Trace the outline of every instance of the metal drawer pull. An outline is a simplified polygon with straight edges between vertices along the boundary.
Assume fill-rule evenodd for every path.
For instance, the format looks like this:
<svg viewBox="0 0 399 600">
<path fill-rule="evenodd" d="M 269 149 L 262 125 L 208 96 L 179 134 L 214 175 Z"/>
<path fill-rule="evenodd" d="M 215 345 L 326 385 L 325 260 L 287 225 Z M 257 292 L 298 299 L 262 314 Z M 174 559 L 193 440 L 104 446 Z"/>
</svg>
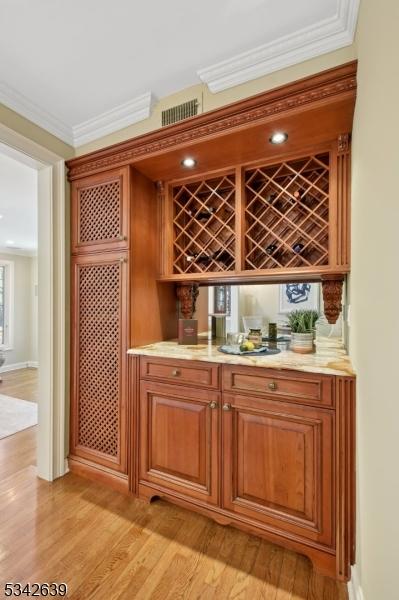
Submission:
<svg viewBox="0 0 399 600">
<path fill-rule="evenodd" d="M 277 383 L 273 382 L 271 382 L 268 384 L 268 388 L 273 391 L 277 390 Z"/>
<path fill-rule="evenodd" d="M 218 405 L 219 404 L 215 401 L 211 401 L 208 406 L 212 409 L 216 409 Z"/>
<path fill-rule="evenodd" d="M 229 403 L 224 403 L 222 408 L 223 408 L 224 411 L 230 411 L 231 409 L 231 404 Z"/>
<path fill-rule="evenodd" d="M 175 368 L 172 372 L 172 376 L 174 376 L 175 377 L 180 375 L 180 370 L 176 369 Z"/>
</svg>

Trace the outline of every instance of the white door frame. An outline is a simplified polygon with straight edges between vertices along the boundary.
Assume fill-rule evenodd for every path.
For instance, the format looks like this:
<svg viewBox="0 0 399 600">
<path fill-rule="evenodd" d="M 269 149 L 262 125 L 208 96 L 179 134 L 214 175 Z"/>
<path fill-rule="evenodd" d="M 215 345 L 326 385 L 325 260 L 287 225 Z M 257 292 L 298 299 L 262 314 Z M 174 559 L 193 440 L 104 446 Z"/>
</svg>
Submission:
<svg viewBox="0 0 399 600">
<path fill-rule="evenodd" d="M 39 401 L 38 405 L 39 417 L 37 442 L 37 462 L 38 476 L 49 481 L 66 474 L 66 399 L 67 395 L 66 362 L 66 311 L 67 307 L 66 268 L 66 188 L 64 159 L 45 148 L 0 123 L 0 143 L 7 154 L 21 160 L 21 153 L 25 162 L 38 170 L 38 317 Z"/>
</svg>

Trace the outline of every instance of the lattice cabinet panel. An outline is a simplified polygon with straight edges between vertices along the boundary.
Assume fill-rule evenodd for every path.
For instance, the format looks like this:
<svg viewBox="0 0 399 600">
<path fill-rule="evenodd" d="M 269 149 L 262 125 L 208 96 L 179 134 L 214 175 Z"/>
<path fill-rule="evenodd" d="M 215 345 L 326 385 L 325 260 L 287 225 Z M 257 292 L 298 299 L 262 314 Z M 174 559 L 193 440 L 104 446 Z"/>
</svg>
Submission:
<svg viewBox="0 0 399 600">
<path fill-rule="evenodd" d="M 324 153 L 267 166 L 248 169 L 245 173 L 245 270 L 288 269 L 299 267 L 312 267 L 329 265 L 329 204 L 330 182 L 329 153 Z"/>
<path fill-rule="evenodd" d="M 229 174 L 173 186 L 171 191 L 173 208 L 173 274 L 194 274 L 233 271 L 236 265 L 235 226 L 235 174 Z"/>
<path fill-rule="evenodd" d="M 102 463 L 120 466 L 122 446 L 121 423 L 124 409 L 123 394 L 126 363 L 126 349 L 124 325 L 127 268 L 125 256 L 103 255 L 92 258 L 84 257 L 76 260 L 74 266 L 74 297 L 73 317 L 75 326 L 74 347 L 73 408 L 72 431 L 73 447 L 72 452 L 87 458 L 100 457 Z"/>
<path fill-rule="evenodd" d="M 128 190 L 127 186 L 128 172 L 124 169 L 90 177 L 73 184 L 72 189 L 72 249 L 75 253 L 111 250 L 127 247 Z"/>
</svg>

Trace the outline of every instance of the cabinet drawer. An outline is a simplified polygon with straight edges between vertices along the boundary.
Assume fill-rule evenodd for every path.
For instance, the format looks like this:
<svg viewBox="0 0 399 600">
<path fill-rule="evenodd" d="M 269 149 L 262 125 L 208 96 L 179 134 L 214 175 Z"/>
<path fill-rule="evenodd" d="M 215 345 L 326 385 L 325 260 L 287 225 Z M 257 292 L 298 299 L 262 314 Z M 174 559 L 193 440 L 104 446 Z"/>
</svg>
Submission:
<svg viewBox="0 0 399 600">
<path fill-rule="evenodd" d="M 285 372 L 269 369 L 264 369 L 257 367 L 245 367 L 223 366 L 223 390 L 229 392 L 246 393 L 251 392 L 252 394 L 278 398 L 299 402 L 332 407 L 334 403 L 333 396 L 333 377 L 314 374 L 291 372 Z"/>
<path fill-rule="evenodd" d="M 140 362 L 140 368 L 141 378 L 156 380 L 161 380 L 176 383 L 189 384 L 206 388 L 218 389 L 219 385 L 219 367 L 216 365 L 198 361 L 191 361 L 166 359 L 145 357 L 141 357 Z"/>
</svg>

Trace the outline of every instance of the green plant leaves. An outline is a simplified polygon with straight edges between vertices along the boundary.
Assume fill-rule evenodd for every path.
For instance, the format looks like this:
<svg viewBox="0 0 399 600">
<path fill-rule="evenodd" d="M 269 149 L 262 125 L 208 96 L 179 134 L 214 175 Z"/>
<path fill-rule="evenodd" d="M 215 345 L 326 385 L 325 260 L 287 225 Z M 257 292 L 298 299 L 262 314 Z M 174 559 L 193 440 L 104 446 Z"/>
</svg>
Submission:
<svg viewBox="0 0 399 600">
<path fill-rule="evenodd" d="M 288 314 L 288 321 L 290 326 L 293 333 L 309 333 L 314 330 L 315 324 L 319 316 L 318 312 L 314 310 L 295 310 Z"/>
</svg>

